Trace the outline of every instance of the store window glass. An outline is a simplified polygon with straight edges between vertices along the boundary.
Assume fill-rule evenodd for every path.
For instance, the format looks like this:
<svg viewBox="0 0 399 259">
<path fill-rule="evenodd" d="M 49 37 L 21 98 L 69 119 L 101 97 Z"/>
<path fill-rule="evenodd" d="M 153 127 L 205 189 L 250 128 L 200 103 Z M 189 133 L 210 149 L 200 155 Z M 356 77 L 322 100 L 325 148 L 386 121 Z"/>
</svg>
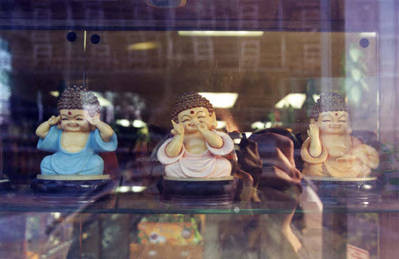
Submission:
<svg viewBox="0 0 399 259">
<path fill-rule="evenodd" d="M 394 0 L 374 1 L 259 1 L 245 0 L 225 1 L 163 0 L 122 1 L 102 0 L 65 2 L 31 1 L 3 1 L 0 5 L 0 177 L 0 234 L 0 255 L 17 257 L 23 254 L 29 257 L 58 255 L 63 258 L 94 257 L 143 258 L 165 254 L 171 257 L 216 258 L 309 258 L 350 257 L 391 258 L 395 253 L 393 229 L 397 229 L 398 166 L 397 73 L 398 4 Z M 18 254 L 10 254 L 3 244 L 12 244 Z M 177 98 L 189 92 L 191 100 Z M 77 159 L 70 157 L 82 151 L 83 155 Z M 120 254 L 109 247 L 119 247 Z"/>
</svg>

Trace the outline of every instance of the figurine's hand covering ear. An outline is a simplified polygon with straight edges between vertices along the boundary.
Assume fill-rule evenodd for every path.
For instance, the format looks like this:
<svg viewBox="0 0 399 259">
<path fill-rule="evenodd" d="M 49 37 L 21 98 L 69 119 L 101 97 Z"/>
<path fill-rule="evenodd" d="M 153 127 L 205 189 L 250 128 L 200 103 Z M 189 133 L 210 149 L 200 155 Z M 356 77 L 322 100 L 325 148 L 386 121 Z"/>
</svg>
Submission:
<svg viewBox="0 0 399 259">
<path fill-rule="evenodd" d="M 52 126 L 56 124 L 60 121 L 61 117 L 59 116 L 52 116 L 47 120 L 49 121 L 47 121 L 50 126 Z"/>
<path fill-rule="evenodd" d="M 95 126 L 97 126 L 100 122 L 100 116 L 101 115 L 97 114 L 96 115 L 92 117 L 90 116 L 87 117 L 88 122 L 92 125 Z"/>
<path fill-rule="evenodd" d="M 180 123 L 175 123 L 172 119 L 171 123 L 172 121 L 173 129 L 171 131 L 172 134 L 175 135 L 179 135 L 183 136 L 184 134 L 184 126 Z"/>
<path fill-rule="evenodd" d="M 41 138 L 45 138 L 50 130 L 51 127 L 59 122 L 61 118 L 60 116 L 51 116 L 48 120 L 40 124 L 36 130 L 36 135 L 40 137 Z"/>
<path fill-rule="evenodd" d="M 310 141 L 309 152 L 312 157 L 318 157 L 321 155 L 322 151 L 322 144 L 321 144 L 319 136 L 320 136 L 320 130 L 318 126 L 313 119 L 309 125 L 309 128 L 307 132 L 310 139 Z"/>
<path fill-rule="evenodd" d="M 319 128 L 317 124 L 316 123 L 312 123 L 309 125 L 309 129 L 307 131 L 308 136 L 313 140 L 315 139 L 319 139 Z"/>
</svg>

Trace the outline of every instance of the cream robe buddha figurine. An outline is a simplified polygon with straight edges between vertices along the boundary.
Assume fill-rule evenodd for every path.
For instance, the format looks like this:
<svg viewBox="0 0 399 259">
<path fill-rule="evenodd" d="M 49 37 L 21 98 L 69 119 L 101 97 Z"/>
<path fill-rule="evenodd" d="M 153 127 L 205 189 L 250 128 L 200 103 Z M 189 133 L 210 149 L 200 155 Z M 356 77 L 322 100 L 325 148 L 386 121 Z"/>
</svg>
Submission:
<svg viewBox="0 0 399 259">
<path fill-rule="evenodd" d="M 207 99 L 196 93 L 189 93 L 179 97 L 176 103 L 174 111 L 172 115 L 172 122 L 173 128 L 171 132 L 174 136 L 168 139 L 162 144 L 157 153 L 158 160 L 165 166 L 165 176 L 175 178 L 218 178 L 230 176 L 232 167 L 230 162 L 222 156 L 227 155 L 233 151 L 234 145 L 233 141 L 227 134 L 215 130 L 216 126 L 216 119 L 214 110 L 211 104 Z"/>
<path fill-rule="evenodd" d="M 351 135 L 351 129 L 349 123 L 349 116 L 344 98 L 340 95 L 336 93 L 327 93 L 322 95 L 313 108 L 312 117 L 308 132 L 308 137 L 301 147 L 301 155 L 304 162 L 303 174 L 308 176 L 340 178 L 359 177 L 366 177 L 371 173 L 371 169 L 377 168 L 379 163 L 379 156 L 377 151 L 371 146 L 361 143 L 361 141 Z"/>
</svg>

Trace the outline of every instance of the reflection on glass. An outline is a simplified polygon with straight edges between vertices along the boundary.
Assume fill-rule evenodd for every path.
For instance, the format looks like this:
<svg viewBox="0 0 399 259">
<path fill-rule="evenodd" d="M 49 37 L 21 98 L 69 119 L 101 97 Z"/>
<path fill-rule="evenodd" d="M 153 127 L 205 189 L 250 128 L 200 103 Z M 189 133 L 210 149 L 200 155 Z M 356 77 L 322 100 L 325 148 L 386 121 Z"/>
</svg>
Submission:
<svg viewBox="0 0 399 259">
<path fill-rule="evenodd" d="M 215 108 L 232 108 L 234 105 L 238 97 L 238 93 L 225 93 L 219 92 L 221 93 L 205 92 L 199 92 L 200 95 L 208 99 L 212 104 Z"/>
<path fill-rule="evenodd" d="M 9 74 L 12 72 L 11 59 L 11 54 L 8 49 L 8 44 L 5 40 L 0 38 L 0 124 L 4 124 L 8 118 L 10 114 L 9 104 L 9 100 L 11 95 Z"/>
<path fill-rule="evenodd" d="M 181 36 L 194 36 L 213 37 L 258 37 L 262 36 L 264 32 L 262 31 L 178 31 L 178 35 Z"/>
</svg>

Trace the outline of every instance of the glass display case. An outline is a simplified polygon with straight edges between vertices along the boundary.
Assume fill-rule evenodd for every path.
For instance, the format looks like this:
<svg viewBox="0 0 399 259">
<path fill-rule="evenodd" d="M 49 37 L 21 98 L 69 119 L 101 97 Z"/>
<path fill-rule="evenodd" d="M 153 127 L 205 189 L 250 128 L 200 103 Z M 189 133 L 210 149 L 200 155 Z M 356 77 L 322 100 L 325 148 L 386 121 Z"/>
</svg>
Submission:
<svg viewBox="0 0 399 259">
<path fill-rule="evenodd" d="M 399 121 L 395 112 L 399 107 L 398 76 L 398 3 L 393 0 L 340 1 L 181 0 L 7 1 L 0 2 L 0 258 L 396 258 L 399 223 L 399 179 L 398 170 Z M 232 148 L 222 154 L 218 151 L 230 144 Z M 224 170 L 223 177 L 215 172 L 220 165 Z M 70 157 L 83 152 L 80 158 Z"/>
</svg>

